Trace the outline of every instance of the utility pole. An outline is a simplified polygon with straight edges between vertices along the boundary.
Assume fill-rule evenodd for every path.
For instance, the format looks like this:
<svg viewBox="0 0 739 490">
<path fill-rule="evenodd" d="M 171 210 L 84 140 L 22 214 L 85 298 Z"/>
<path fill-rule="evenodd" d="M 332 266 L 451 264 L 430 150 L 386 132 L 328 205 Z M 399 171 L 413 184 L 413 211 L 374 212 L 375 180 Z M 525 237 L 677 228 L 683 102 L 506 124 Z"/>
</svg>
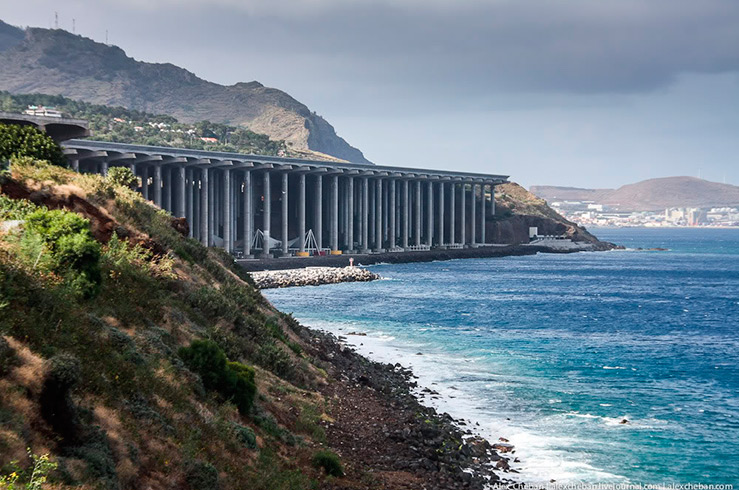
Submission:
<svg viewBox="0 0 739 490">
<path fill-rule="evenodd" d="M 58 23 L 58 12 L 55 11 L 55 23 L 54 28 L 57 29 L 59 28 Z"/>
<path fill-rule="evenodd" d="M 72 21 L 72 33 L 75 34 L 76 32 L 76 19 L 73 18 Z"/>
</svg>

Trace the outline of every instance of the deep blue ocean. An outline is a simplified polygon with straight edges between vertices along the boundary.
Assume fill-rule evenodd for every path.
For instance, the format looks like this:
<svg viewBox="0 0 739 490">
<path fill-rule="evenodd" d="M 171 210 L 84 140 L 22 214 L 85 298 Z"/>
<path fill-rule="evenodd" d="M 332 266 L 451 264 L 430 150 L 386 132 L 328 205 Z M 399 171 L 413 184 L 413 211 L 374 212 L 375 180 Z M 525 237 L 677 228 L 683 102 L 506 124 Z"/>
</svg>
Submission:
<svg viewBox="0 0 739 490">
<path fill-rule="evenodd" d="M 669 252 L 621 251 L 460 260 L 419 264 L 383 265 L 371 267 L 386 279 L 380 281 L 266 291 L 267 297 L 282 311 L 291 312 L 305 324 L 343 335 L 363 353 L 378 360 L 412 366 L 421 384 L 440 392 L 440 398 L 426 401 L 442 410 L 471 421 L 474 427 L 489 438 L 505 437 L 515 444 L 519 479 L 529 482 L 588 483 L 600 482 L 658 484 L 683 483 L 739 483 L 739 229 L 593 229 L 598 237 L 631 248 L 665 247 Z M 346 334 L 364 331 L 366 337 Z"/>
</svg>

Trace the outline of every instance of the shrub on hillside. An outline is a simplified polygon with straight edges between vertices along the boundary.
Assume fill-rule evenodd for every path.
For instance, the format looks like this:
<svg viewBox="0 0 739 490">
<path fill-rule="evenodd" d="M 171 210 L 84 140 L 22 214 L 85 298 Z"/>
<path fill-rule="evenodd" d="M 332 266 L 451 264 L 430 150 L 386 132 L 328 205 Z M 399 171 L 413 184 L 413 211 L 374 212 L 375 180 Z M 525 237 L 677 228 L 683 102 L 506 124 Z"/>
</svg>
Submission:
<svg viewBox="0 0 739 490">
<path fill-rule="evenodd" d="M 60 435 L 65 444 L 74 444 L 77 440 L 79 430 L 77 412 L 70 395 L 71 391 L 79 382 L 81 378 L 81 363 L 75 356 L 68 354 L 60 354 L 53 357 L 47 362 L 48 368 L 44 381 L 40 397 L 41 412 L 43 417 L 56 433 Z"/>
<path fill-rule="evenodd" d="M 312 462 L 315 467 L 323 468 L 328 476 L 340 477 L 344 475 L 344 471 L 339 458 L 335 453 L 327 450 L 318 451 L 312 458 Z"/>
<path fill-rule="evenodd" d="M 105 179 L 115 185 L 132 189 L 138 183 L 138 179 L 134 173 L 127 167 L 113 167 L 108 170 L 108 173 Z"/>
<path fill-rule="evenodd" d="M 253 430 L 249 427 L 243 426 L 239 424 L 233 424 L 233 430 L 236 436 L 237 440 L 243 444 L 245 448 L 252 449 L 257 449 L 257 445 L 256 436 Z"/>
<path fill-rule="evenodd" d="M 288 379 L 292 376 L 294 369 L 294 364 L 288 353 L 277 345 L 273 343 L 266 343 L 261 345 L 257 353 L 257 360 L 259 364 L 279 376 Z"/>
<path fill-rule="evenodd" d="M 229 390 L 233 393 L 233 401 L 243 415 L 248 413 L 252 406 L 256 394 L 255 373 L 253 368 L 238 362 L 227 362 L 227 368 L 236 376 L 229 376 L 232 385 Z"/>
<path fill-rule="evenodd" d="M 187 464 L 185 478 L 188 485 L 192 490 L 216 490 L 219 488 L 218 475 L 217 469 L 210 463 L 198 460 L 194 460 Z"/>
<path fill-rule="evenodd" d="M 224 352 L 215 342 L 208 340 L 196 340 L 188 347 L 184 347 L 179 350 L 179 354 L 188 369 L 200 375 L 204 386 L 206 390 L 215 391 L 225 398 L 231 400 L 237 407 L 242 415 L 248 414 L 251 409 L 256 392 L 253 369 L 240 363 L 228 361 Z"/>
<path fill-rule="evenodd" d="M 0 161 L 7 161 L 13 158 L 22 157 L 28 157 L 40 160 L 45 160 L 55 165 L 66 167 L 67 161 L 59 145 L 47 135 L 31 126 L 27 126 L 0 124 Z"/>
<path fill-rule="evenodd" d="M 22 220 L 26 218 L 26 216 L 30 214 L 37 209 L 36 205 L 29 201 L 24 199 L 12 199 L 4 195 L 0 195 L 0 220 Z"/>
<path fill-rule="evenodd" d="M 67 279 L 73 290 L 83 297 L 88 298 L 93 297 L 98 293 L 102 279 L 100 264 L 100 245 L 93 237 L 90 231 L 88 220 L 75 213 L 59 210 L 50 210 L 39 208 L 26 217 L 25 231 L 43 245 L 43 249 L 39 254 L 39 259 L 44 252 L 48 253 L 51 269 Z"/>
</svg>

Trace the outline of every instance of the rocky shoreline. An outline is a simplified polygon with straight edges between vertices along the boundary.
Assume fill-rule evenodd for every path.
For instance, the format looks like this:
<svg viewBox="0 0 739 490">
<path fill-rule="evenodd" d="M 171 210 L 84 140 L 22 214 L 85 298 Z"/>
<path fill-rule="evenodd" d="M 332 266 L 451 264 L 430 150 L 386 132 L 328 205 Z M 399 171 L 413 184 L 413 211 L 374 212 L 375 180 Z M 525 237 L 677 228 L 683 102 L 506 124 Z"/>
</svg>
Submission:
<svg viewBox="0 0 739 490">
<path fill-rule="evenodd" d="M 379 279 L 379 275 L 361 267 L 347 266 L 349 267 L 308 267 L 300 269 L 294 269 L 253 272 L 250 274 L 257 288 L 261 289 L 280 288 L 299 286 L 313 286 L 346 282 L 366 282 Z"/>
<path fill-rule="evenodd" d="M 483 490 L 489 488 L 526 488 L 525 484 L 513 478 L 517 471 L 516 449 L 507 439 L 489 440 L 474 432 L 467 421 L 455 418 L 423 403 L 425 395 L 439 395 L 428 389 L 420 389 L 415 374 L 399 363 L 388 364 L 371 360 L 361 355 L 341 337 L 302 326 L 290 316 L 285 315 L 289 328 L 307 345 L 306 353 L 329 374 L 330 382 L 318 389 L 328 403 L 330 418 L 324 424 L 328 445 L 336 450 L 345 463 L 371 478 L 366 484 L 367 488 L 394 490 Z M 515 245 L 472 249 L 354 256 L 356 261 L 365 264 L 384 262 L 421 262 L 478 257 L 496 257 L 542 253 L 569 253 L 582 250 L 558 249 L 535 245 Z M 305 272 L 311 269 L 285 270 L 294 267 L 306 267 L 306 258 L 261 260 L 259 266 L 267 271 L 250 273 L 259 287 L 258 277 L 286 287 L 294 284 L 292 279 L 307 274 L 315 279 L 316 274 Z M 348 257 L 314 257 L 321 265 L 346 264 Z M 335 490 L 355 488 L 335 479 L 326 488 Z M 601 241 L 588 250 L 610 250 L 618 247 Z M 350 268 L 335 268 L 330 277 L 337 279 L 336 271 Z"/>
<path fill-rule="evenodd" d="M 367 359 L 332 334 L 303 327 L 289 316 L 291 329 L 309 346 L 310 353 L 335 380 L 319 390 L 330 403 L 332 420 L 325 425 L 328 443 L 339 451 L 343 460 L 377 477 L 372 488 L 427 490 L 485 489 L 495 484 L 519 489 L 523 485 L 505 477 L 506 473 L 516 473 L 509 465 L 515 457 L 515 448 L 503 439 L 492 443 L 464 427 L 467 423 L 422 404 L 413 392 L 418 386 L 413 373 L 399 364 L 384 364 Z M 337 481 L 330 488 L 345 488 Z"/>
</svg>

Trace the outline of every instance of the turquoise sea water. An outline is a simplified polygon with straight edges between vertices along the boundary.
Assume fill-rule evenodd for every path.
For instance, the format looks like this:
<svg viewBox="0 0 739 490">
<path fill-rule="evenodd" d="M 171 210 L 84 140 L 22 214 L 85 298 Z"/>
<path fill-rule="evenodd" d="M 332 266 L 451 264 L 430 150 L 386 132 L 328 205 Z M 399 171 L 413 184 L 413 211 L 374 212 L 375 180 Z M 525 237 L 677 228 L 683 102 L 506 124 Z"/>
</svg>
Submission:
<svg viewBox="0 0 739 490">
<path fill-rule="evenodd" d="M 267 291 L 268 298 L 281 310 L 291 312 L 305 324 L 337 333 L 366 332 L 366 337 L 346 336 L 363 353 L 380 360 L 411 365 L 423 384 L 432 387 L 443 396 L 429 402 L 457 417 L 466 417 L 488 438 L 507 437 L 516 447 L 521 480 L 532 482 L 600 482 L 664 484 L 675 483 L 739 483 L 739 230 L 667 229 L 593 229 L 600 238 L 631 247 L 666 247 L 668 252 L 623 251 L 465 260 L 419 264 L 382 265 L 371 268 L 387 279 L 381 281 Z"/>
</svg>

